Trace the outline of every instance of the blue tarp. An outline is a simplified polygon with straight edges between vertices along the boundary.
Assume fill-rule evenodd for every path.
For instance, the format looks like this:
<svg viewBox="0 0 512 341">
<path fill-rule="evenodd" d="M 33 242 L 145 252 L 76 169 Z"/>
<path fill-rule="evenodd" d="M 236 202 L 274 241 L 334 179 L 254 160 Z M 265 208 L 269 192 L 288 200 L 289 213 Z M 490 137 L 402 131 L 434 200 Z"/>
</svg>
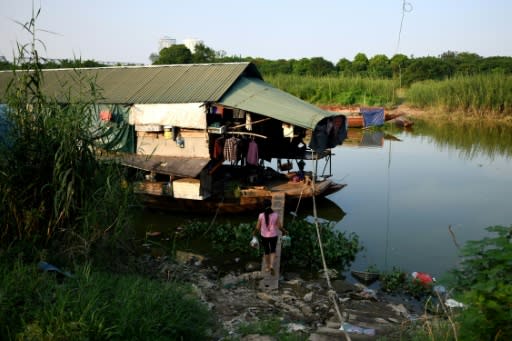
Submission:
<svg viewBox="0 0 512 341">
<path fill-rule="evenodd" d="M 361 108 L 359 112 L 363 115 L 363 119 L 364 127 L 377 126 L 383 125 L 385 120 L 384 109 L 382 108 Z"/>
</svg>

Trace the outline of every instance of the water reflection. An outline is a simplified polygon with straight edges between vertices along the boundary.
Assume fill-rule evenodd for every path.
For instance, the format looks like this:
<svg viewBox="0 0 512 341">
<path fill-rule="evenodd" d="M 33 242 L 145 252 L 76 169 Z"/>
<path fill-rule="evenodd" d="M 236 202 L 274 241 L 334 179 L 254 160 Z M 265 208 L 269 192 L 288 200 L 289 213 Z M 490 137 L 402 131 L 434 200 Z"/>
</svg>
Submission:
<svg viewBox="0 0 512 341">
<path fill-rule="evenodd" d="M 438 126 L 434 124 L 415 124 L 413 132 L 387 127 L 383 130 L 403 141 L 385 139 L 382 148 L 359 148 L 359 144 L 337 148 L 333 168 L 336 177 L 344 176 L 348 185 L 344 190 L 329 197 L 344 208 L 346 215 L 336 226 L 339 230 L 357 233 L 365 248 L 353 264 L 354 269 L 363 269 L 375 264 L 380 270 L 389 270 L 395 265 L 407 271 L 425 271 L 439 275 L 458 264 L 457 249 L 449 229 L 450 225 L 458 244 L 479 239 L 486 235 L 485 227 L 492 225 L 511 225 L 512 213 L 509 207 L 509 199 L 512 194 L 512 130 L 503 126 L 465 125 L 446 124 Z"/>
<path fill-rule="evenodd" d="M 327 222 L 338 223 L 343 219 L 346 214 L 343 210 L 338 204 L 331 200 L 327 198 L 316 198 L 317 214 L 317 218 L 319 218 L 321 222 Z M 304 203 L 294 210 L 289 212 L 290 216 L 294 219 L 305 219 L 311 222 L 314 216 L 313 206 L 311 201 Z"/>
<path fill-rule="evenodd" d="M 378 128 L 374 129 L 367 129 L 349 128 L 347 134 L 347 138 L 341 146 L 350 147 L 356 146 L 366 148 L 383 148 L 385 140 L 394 141 L 401 141 L 399 138 L 383 129 Z"/>
<path fill-rule="evenodd" d="M 441 148 L 452 148 L 457 150 L 463 158 L 470 159 L 480 154 L 482 154 L 490 158 L 502 156 L 512 157 L 512 128 L 510 125 L 500 124 L 474 119 L 473 121 L 459 122 L 452 120 L 435 120 L 431 121 L 423 120 L 418 120 L 415 126 L 415 130 L 408 132 L 414 136 L 421 136 L 426 138 L 432 143 Z"/>
</svg>

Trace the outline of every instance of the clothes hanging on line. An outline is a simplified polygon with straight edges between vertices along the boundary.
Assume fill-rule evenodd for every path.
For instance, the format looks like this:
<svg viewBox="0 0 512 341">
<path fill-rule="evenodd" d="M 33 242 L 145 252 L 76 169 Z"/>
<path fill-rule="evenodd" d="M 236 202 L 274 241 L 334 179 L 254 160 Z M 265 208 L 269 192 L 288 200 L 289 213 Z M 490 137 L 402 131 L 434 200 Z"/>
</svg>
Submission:
<svg viewBox="0 0 512 341">
<path fill-rule="evenodd" d="M 225 160 L 234 162 L 238 161 L 238 148 L 239 140 L 238 138 L 233 136 L 225 141 L 224 147 L 223 152 L 224 150 L 224 158 Z"/>
<path fill-rule="evenodd" d="M 259 160 L 258 151 L 258 147 L 257 143 L 253 140 L 250 142 L 249 143 L 247 153 L 247 164 L 252 165 L 256 165 L 257 167 Z"/>
<path fill-rule="evenodd" d="M 220 137 L 215 140 L 214 145 L 213 154 L 213 158 L 216 160 L 223 160 L 224 158 L 224 149 L 225 139 L 224 137 Z"/>
</svg>

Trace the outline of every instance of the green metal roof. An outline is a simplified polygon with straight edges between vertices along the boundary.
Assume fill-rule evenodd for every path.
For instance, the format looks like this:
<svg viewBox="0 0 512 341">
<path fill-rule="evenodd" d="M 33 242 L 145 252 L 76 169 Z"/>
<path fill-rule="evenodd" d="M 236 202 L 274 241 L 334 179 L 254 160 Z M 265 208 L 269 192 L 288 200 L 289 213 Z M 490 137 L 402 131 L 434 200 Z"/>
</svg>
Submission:
<svg viewBox="0 0 512 341">
<path fill-rule="evenodd" d="M 65 103 L 70 99 L 64 96 L 68 90 L 74 100 L 81 94 L 87 94 L 89 84 L 95 84 L 102 97 L 95 103 L 128 104 L 212 102 L 219 100 L 222 96 L 241 75 L 245 75 L 261 79 L 261 76 L 254 64 L 246 62 L 242 63 L 204 64 L 184 64 L 135 67 L 131 66 L 123 67 L 90 68 L 76 69 L 61 69 L 43 70 L 43 77 L 42 89 L 45 94 Z M 0 100 L 5 98 L 7 85 L 14 75 L 12 71 L 0 72 Z"/>
<path fill-rule="evenodd" d="M 260 114 L 300 127 L 313 129 L 319 121 L 327 117 L 335 116 L 336 114 L 325 111 L 292 95 L 274 87 L 257 78 L 241 77 L 228 91 L 220 100 L 219 103 L 224 105 L 241 109 L 251 112 Z"/>
<path fill-rule="evenodd" d="M 254 63 L 242 63 L 204 64 L 183 64 L 133 67 L 135 66 L 95 68 L 43 70 L 43 78 L 42 87 L 43 93 L 64 103 L 75 99 L 89 100 L 83 96 L 90 96 L 90 85 L 94 83 L 102 98 L 93 100 L 99 104 L 137 104 L 217 102 L 226 106 L 237 108 L 267 116 L 303 128 L 314 129 L 317 123 L 323 119 L 334 115 L 264 82 Z M 13 71 L 0 71 L 0 103 L 5 101 L 7 85 L 14 75 Z M 21 70 L 16 75 L 21 75 Z"/>
</svg>

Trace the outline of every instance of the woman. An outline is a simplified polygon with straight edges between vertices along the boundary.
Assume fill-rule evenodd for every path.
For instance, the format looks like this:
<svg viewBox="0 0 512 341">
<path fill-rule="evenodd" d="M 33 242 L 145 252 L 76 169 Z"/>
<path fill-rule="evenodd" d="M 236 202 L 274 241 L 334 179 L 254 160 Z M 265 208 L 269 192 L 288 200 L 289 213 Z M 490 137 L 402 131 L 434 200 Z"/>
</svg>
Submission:
<svg viewBox="0 0 512 341">
<path fill-rule="evenodd" d="M 275 275 L 273 267 L 275 259 L 275 255 L 278 236 L 278 230 L 281 230 L 283 234 L 287 234 L 287 232 L 281 225 L 278 213 L 274 212 L 271 207 L 271 201 L 265 198 L 264 205 L 264 211 L 259 214 L 256 226 L 253 233 L 254 237 L 259 232 L 264 250 L 265 271 Z"/>
</svg>

